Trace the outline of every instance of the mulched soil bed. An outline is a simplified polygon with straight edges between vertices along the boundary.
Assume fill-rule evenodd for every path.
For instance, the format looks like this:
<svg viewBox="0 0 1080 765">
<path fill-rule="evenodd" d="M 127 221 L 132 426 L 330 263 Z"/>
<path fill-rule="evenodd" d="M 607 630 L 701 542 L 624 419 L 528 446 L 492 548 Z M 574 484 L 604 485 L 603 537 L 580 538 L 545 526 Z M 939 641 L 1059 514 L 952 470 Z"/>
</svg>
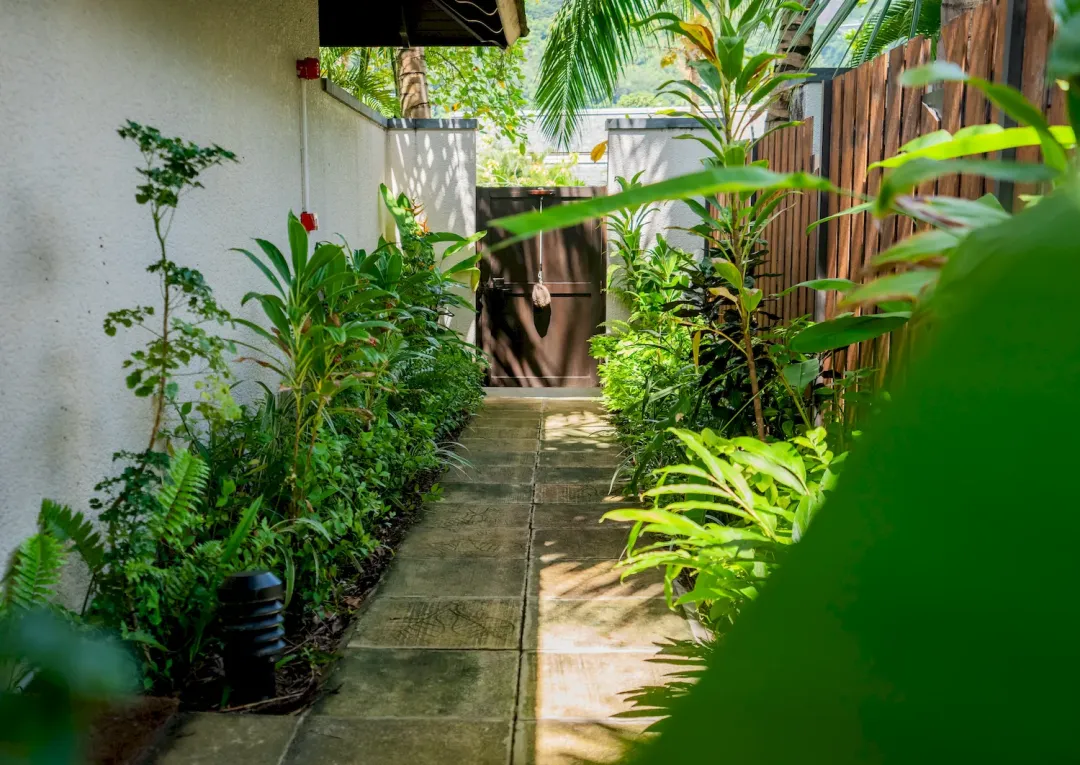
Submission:
<svg viewBox="0 0 1080 765">
<path fill-rule="evenodd" d="M 92 723 L 87 743 L 87 762 L 93 765 L 144 765 L 178 720 L 179 700 L 172 698 L 140 697 L 123 706 L 114 706 L 99 714 Z"/>
<path fill-rule="evenodd" d="M 325 615 L 286 613 L 286 640 L 289 645 L 284 657 L 296 656 L 277 670 L 277 698 L 238 706 L 222 705 L 224 686 L 223 660 L 219 654 L 208 655 L 180 697 L 183 711 L 211 711 L 287 715 L 301 712 L 320 698 L 323 682 L 333 665 L 342 640 L 356 613 L 393 560 L 394 554 L 407 532 L 422 516 L 422 497 L 444 474 L 443 469 L 421 475 L 404 498 L 407 504 L 374 531 L 381 543 L 380 547 L 365 560 L 363 570 L 348 575 L 340 610 Z M 455 442 L 467 423 L 446 437 L 445 442 Z M 316 664 L 301 658 L 305 654 L 323 659 Z"/>
</svg>

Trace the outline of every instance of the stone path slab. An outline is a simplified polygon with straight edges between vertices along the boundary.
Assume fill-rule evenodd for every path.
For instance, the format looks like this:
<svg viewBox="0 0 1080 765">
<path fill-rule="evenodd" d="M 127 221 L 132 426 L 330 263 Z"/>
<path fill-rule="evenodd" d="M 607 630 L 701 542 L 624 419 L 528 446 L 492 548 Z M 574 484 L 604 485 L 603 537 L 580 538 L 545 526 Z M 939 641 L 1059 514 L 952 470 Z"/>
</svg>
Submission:
<svg viewBox="0 0 1080 765">
<path fill-rule="evenodd" d="M 314 709 L 314 714 L 340 718 L 442 718 L 504 720 L 512 713 L 515 703 L 518 680 L 518 657 L 513 651 L 474 651 L 395 649 L 348 649 L 340 660 L 327 684 L 329 691 Z"/>
<path fill-rule="evenodd" d="M 512 724 L 508 721 L 480 721 L 432 718 L 424 719 L 342 719 L 312 714 L 302 724 L 283 761 L 284 765 L 417 765 L 429 763 L 468 763 L 472 765 L 503 765 L 507 763 L 512 740 Z"/>
<path fill-rule="evenodd" d="M 664 593 L 663 577 L 660 571 L 654 570 L 623 579 L 621 569 L 616 568 L 616 561 L 610 560 L 560 558 L 556 560 L 546 561 L 541 557 L 534 557 L 529 562 L 527 592 L 531 598 L 553 599 L 660 598 Z"/>
<path fill-rule="evenodd" d="M 455 452 L 470 464 L 446 472 L 440 501 L 433 502 L 403 541 L 386 576 L 358 614 L 320 701 L 301 718 L 198 714 L 159 761 L 168 765 L 223 763 L 234 765 L 447 765 L 559 765 L 618 762 L 632 743 L 642 739 L 649 720 L 616 717 L 630 708 L 625 693 L 660 682 L 676 668 L 655 661 L 659 643 L 692 637 L 687 621 L 666 607 L 662 574 L 651 572 L 623 580 L 617 563 L 625 548 L 629 524 L 599 521 L 606 511 L 638 503 L 613 491 L 611 478 L 622 459 L 622 448 L 614 439 L 599 400 L 493 398 L 465 432 Z"/>
<path fill-rule="evenodd" d="M 396 560 L 379 589 L 381 596 L 431 598 L 442 597 L 520 598 L 525 586 L 525 573 L 527 562 L 524 558 L 517 560 L 494 558 L 469 560 L 464 562 L 457 558 L 408 558 Z"/>
<path fill-rule="evenodd" d="M 623 761 L 634 744 L 652 736 L 643 732 L 649 722 L 604 721 L 600 722 L 571 722 L 548 720 L 522 721 L 515 727 L 514 765 L 581 765 L 585 763 L 614 763 Z"/>
</svg>

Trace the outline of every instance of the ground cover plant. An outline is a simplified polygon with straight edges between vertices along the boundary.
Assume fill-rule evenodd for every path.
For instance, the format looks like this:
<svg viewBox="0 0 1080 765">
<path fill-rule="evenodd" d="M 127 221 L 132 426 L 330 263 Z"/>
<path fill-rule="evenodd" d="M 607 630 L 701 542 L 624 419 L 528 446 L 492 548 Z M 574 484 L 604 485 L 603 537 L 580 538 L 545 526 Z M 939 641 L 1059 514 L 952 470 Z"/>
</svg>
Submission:
<svg viewBox="0 0 1080 765">
<path fill-rule="evenodd" d="M 203 172 L 235 158 L 221 147 L 204 148 L 130 122 L 119 133 L 136 143 L 145 160 L 136 199 L 149 209 L 160 253 L 148 270 L 160 276 L 162 303 L 111 312 L 104 321 L 108 336 L 128 327 L 145 327 L 153 339 L 125 363 L 128 388 L 154 402 L 148 449 L 115 454 L 120 470 L 100 483 L 89 507 L 99 513 L 100 526 L 83 513 L 47 500 L 42 504 L 38 532 L 19 547 L 4 578 L 0 625 L 13 624 L 42 606 L 62 614 L 77 630 L 102 629 L 119 637 L 135 657 L 142 689 L 154 695 L 181 695 L 195 706 L 229 706 L 229 690 L 223 680 L 216 615 L 218 585 L 232 572 L 266 567 L 285 580 L 289 647 L 282 661 L 285 701 L 302 704 L 316 687 L 320 669 L 377 568 L 388 559 L 388 547 L 453 455 L 446 447 L 481 403 L 484 366 L 479 352 L 448 327 L 452 310 L 465 305 L 477 282 L 475 243 L 480 237 L 428 231 L 420 207 L 382 187 L 382 200 L 399 228 L 395 240 L 380 239 L 371 251 L 351 249 L 346 242 L 312 242 L 295 215 L 288 215 L 284 248 L 265 238 L 226 256 L 248 264 L 252 290 L 242 299 L 261 308 L 261 320 L 235 318 L 218 304 L 201 273 L 172 259 L 167 234 L 181 198 L 202 186 Z M 84 603 L 73 611 L 61 606 L 56 590 L 65 562 L 77 556 L 92 575 Z M 32 655 L 19 671 L 35 669 Z"/>
</svg>

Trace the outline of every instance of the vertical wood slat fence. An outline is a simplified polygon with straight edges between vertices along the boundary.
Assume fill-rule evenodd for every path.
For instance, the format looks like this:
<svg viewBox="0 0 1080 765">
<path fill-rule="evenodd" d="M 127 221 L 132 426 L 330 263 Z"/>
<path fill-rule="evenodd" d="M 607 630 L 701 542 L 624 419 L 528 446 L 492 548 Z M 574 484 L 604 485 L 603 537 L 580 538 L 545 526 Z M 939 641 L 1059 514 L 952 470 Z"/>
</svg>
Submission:
<svg viewBox="0 0 1080 765">
<path fill-rule="evenodd" d="M 767 242 L 787 242 L 787 247 L 770 247 L 763 263 L 756 269 L 759 274 L 777 274 L 761 278 L 758 285 L 766 296 L 778 294 L 803 281 L 814 278 L 817 255 L 817 243 L 813 238 L 799 235 L 819 216 L 816 197 L 809 194 L 794 194 L 785 199 L 777 208 L 780 212 L 763 233 Z M 756 158 L 769 158 L 771 169 L 783 172 L 813 172 L 813 120 L 809 120 L 795 128 L 774 132 L 757 145 Z M 814 312 L 814 295 L 810 290 L 798 289 L 765 305 L 765 310 L 785 321 Z"/>
<path fill-rule="evenodd" d="M 817 169 L 837 187 L 865 196 L 877 193 L 883 171 L 867 169 L 875 162 L 895 155 L 902 144 L 941 128 L 953 133 L 965 126 L 1004 121 L 980 91 L 963 83 L 947 83 L 929 98 L 926 88 L 901 87 L 898 80 L 903 72 L 933 60 L 930 40 L 917 38 L 823 84 L 825 111 L 822 157 L 808 155 L 813 133 L 806 125 L 772 134 L 758 145 L 754 158 L 768 160 L 770 168 L 782 172 Z M 1063 91 L 1046 81 L 1046 62 L 1054 31 L 1052 18 L 1043 0 L 988 0 L 943 28 L 936 57 L 955 62 L 975 77 L 1012 84 L 1037 106 L 1049 112 L 1051 124 L 1067 123 Z M 860 201 L 852 197 L 804 192 L 790 221 L 776 221 L 765 233 L 771 252 L 761 272 L 781 271 L 786 275 L 762 280 L 766 295 L 810 278 L 843 278 L 859 281 L 867 274 L 870 258 L 917 230 L 912 220 L 895 216 L 880 221 L 868 213 L 843 216 L 807 234 L 805 225 L 795 225 L 809 209 L 809 222 L 845 211 Z M 976 177 L 951 176 L 921 185 L 916 193 L 976 198 L 992 192 L 1011 206 L 1020 194 L 1034 192 L 1033 187 L 999 184 Z M 883 347 L 868 343 L 837 353 L 831 363 L 839 370 L 874 365 Z M 814 299 L 811 290 L 801 289 L 779 301 L 774 312 L 787 321 L 813 311 Z M 816 319 L 831 318 L 840 312 L 834 291 L 819 303 Z M 1016 160 L 1038 162 L 1038 147 L 1016 149 Z"/>
</svg>

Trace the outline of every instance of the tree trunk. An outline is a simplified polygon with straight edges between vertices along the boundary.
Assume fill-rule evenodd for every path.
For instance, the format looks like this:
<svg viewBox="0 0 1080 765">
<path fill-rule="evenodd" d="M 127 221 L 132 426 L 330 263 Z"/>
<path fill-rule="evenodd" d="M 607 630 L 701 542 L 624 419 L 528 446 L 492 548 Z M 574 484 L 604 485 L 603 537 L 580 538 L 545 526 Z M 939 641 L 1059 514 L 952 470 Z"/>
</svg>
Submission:
<svg viewBox="0 0 1080 765">
<path fill-rule="evenodd" d="M 941 5 L 941 25 L 943 29 L 950 22 L 969 10 L 980 4 L 984 0 L 942 0 Z"/>
<path fill-rule="evenodd" d="M 424 48 L 400 48 L 397 57 L 397 84 L 402 116 L 406 118 L 431 118 L 431 110 L 428 95 L 428 86 Z"/>
<path fill-rule="evenodd" d="M 776 72 L 780 74 L 802 70 L 805 66 L 813 45 L 815 27 L 810 27 L 800 40 L 793 39 L 806 18 L 807 12 L 797 12 L 791 14 L 780 41 L 779 51 L 786 55 L 776 66 Z M 785 87 L 769 108 L 766 117 L 766 129 L 791 120 L 791 102 L 793 90 Z"/>
</svg>

